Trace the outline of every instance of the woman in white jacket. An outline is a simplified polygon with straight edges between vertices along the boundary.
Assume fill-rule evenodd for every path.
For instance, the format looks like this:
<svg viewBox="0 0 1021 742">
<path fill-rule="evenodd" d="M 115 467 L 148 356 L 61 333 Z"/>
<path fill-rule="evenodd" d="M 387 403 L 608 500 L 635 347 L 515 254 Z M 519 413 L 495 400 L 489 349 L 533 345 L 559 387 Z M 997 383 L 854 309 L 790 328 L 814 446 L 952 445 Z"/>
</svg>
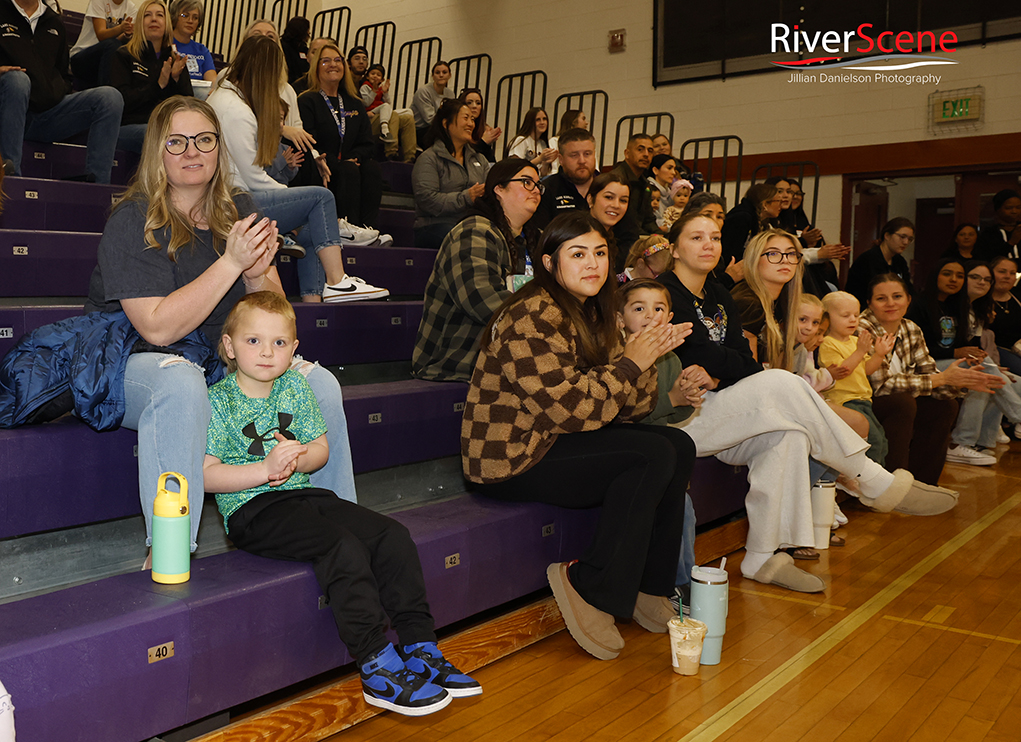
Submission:
<svg viewBox="0 0 1021 742">
<path fill-rule="evenodd" d="M 303 246 L 316 252 L 325 274 L 325 281 L 319 283 L 318 269 L 313 261 L 299 260 L 299 277 L 303 299 L 321 294 L 323 301 L 336 302 L 383 298 L 389 294 L 387 290 L 369 285 L 362 280 L 345 274 L 341 249 L 342 241 L 338 223 L 334 196 L 328 189 L 317 186 L 288 188 L 272 179 L 264 169 L 275 158 L 280 142 L 280 112 L 279 81 L 284 62 L 281 48 L 272 39 L 257 35 L 246 39 L 224 77 L 207 99 L 220 120 L 227 149 L 231 159 L 234 186 L 249 191 L 266 216 L 276 220 L 281 233 L 303 227 L 298 237 Z"/>
</svg>

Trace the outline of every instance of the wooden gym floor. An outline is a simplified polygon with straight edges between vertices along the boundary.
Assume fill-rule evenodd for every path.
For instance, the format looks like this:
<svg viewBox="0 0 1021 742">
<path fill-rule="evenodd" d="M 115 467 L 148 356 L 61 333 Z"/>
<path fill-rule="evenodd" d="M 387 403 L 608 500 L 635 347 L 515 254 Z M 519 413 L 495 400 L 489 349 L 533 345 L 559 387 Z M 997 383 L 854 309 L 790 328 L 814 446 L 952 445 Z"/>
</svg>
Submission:
<svg viewBox="0 0 1021 742">
<path fill-rule="evenodd" d="M 454 700 L 447 709 L 419 720 L 385 713 L 329 738 L 333 742 L 394 742 L 398 740 L 468 742 L 523 740 L 668 742 L 721 740 L 766 742 L 887 740 L 891 741 L 1018 742 L 1021 729 L 1021 443 L 998 447 L 999 465 L 987 469 L 948 464 L 941 483 L 961 491 L 960 503 L 951 513 L 929 518 L 877 514 L 847 503 L 846 547 L 822 552 L 820 563 L 800 562 L 830 583 L 823 595 L 801 595 L 741 578 L 739 551 L 726 564 L 731 577 L 730 612 L 721 665 L 702 667 L 698 676 L 682 677 L 671 672 L 667 636 L 649 634 L 635 624 L 620 626 L 627 645 L 618 660 L 603 662 L 586 655 L 564 630 L 473 673 L 485 688 L 482 697 Z"/>
</svg>

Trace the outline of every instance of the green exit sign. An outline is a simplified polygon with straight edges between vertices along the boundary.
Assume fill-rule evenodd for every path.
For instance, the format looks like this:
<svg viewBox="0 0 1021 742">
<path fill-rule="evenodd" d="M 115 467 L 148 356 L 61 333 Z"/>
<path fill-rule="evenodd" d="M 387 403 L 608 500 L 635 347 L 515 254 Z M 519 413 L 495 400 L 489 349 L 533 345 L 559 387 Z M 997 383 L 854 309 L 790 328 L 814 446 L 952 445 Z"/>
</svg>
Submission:
<svg viewBox="0 0 1021 742">
<path fill-rule="evenodd" d="M 972 93 L 968 95 L 955 95 L 951 93 L 933 102 L 932 108 L 933 124 L 940 124 L 954 123 L 979 120 L 982 116 L 983 97 L 982 93 Z"/>
</svg>

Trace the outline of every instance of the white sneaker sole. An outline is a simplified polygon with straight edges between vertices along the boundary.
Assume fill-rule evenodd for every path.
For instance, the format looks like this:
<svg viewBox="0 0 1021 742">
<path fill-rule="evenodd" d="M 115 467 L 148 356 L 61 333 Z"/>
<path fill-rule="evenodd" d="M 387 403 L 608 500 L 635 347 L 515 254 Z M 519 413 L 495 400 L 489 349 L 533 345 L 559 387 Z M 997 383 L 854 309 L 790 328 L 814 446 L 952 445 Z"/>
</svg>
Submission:
<svg viewBox="0 0 1021 742">
<path fill-rule="evenodd" d="M 417 707 L 413 707 L 401 706 L 385 700 L 377 698 L 366 693 L 363 691 L 363 697 L 367 704 L 403 715 L 417 717 L 431 714 L 444 708 L 452 702 L 453 696 L 448 692 L 441 700 L 427 706 Z"/>
<path fill-rule="evenodd" d="M 385 289 L 381 289 L 371 292 L 356 292 L 341 294 L 336 294 L 328 296 L 323 295 L 323 303 L 340 303 L 364 300 L 372 300 L 381 299 L 389 296 L 390 292 Z"/>
<path fill-rule="evenodd" d="M 980 466 L 991 466 L 997 463 L 995 459 L 991 460 L 967 458 L 961 457 L 951 457 L 949 454 L 946 459 L 947 462 L 965 465 Z"/>
</svg>

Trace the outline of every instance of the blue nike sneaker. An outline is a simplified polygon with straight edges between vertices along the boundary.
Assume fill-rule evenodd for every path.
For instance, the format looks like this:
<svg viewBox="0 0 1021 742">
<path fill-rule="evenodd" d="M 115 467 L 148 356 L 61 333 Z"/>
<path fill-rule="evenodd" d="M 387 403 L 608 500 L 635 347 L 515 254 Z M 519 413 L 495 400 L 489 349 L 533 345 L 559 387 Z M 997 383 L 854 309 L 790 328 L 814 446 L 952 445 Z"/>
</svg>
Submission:
<svg viewBox="0 0 1021 742">
<path fill-rule="evenodd" d="M 407 667 L 392 644 L 388 644 L 385 649 L 369 657 L 361 664 L 360 673 L 364 699 L 368 704 L 408 716 L 423 716 L 442 709 L 450 703 L 452 696 L 443 688 L 430 682 Z"/>
<path fill-rule="evenodd" d="M 408 668 L 433 684 L 446 689 L 451 696 L 460 698 L 482 694 L 483 690 L 479 682 L 461 672 L 444 657 L 435 642 L 423 642 L 414 644 L 400 646 L 398 652 Z"/>
</svg>

